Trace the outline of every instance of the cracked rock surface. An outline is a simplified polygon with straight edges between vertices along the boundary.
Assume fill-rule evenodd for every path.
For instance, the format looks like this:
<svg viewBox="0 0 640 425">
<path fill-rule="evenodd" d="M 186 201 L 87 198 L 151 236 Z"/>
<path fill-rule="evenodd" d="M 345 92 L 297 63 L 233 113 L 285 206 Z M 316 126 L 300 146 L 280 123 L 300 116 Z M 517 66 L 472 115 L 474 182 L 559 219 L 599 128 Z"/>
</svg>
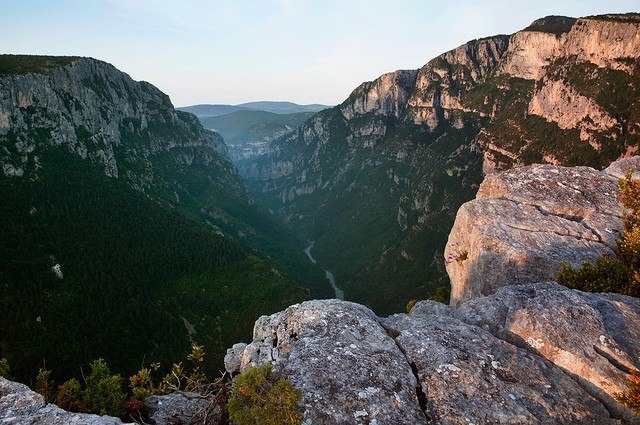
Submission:
<svg viewBox="0 0 640 425">
<path fill-rule="evenodd" d="M 306 301 L 273 315 L 261 317 L 256 323 L 253 342 L 246 347 L 242 355 L 241 369 L 245 370 L 255 364 L 271 362 L 278 373 L 289 379 L 303 394 L 300 406 L 307 424 L 426 424 L 492 423 L 497 424 L 556 424 L 577 423 L 598 424 L 619 423 L 620 413 L 614 413 L 570 374 L 536 352 L 516 345 L 480 327 L 453 317 L 455 309 L 429 301 L 418 302 L 410 315 L 402 314 L 380 319 L 364 306 L 339 300 Z M 574 326 L 583 327 L 579 317 Z"/>
<path fill-rule="evenodd" d="M 426 418 L 420 407 L 416 393 L 417 381 L 410 366 L 395 342 L 387 333 L 371 310 L 359 304 L 335 300 L 316 300 L 294 305 L 281 312 L 259 318 L 254 327 L 254 341 L 244 349 L 241 370 L 265 362 L 272 362 L 276 371 L 288 378 L 303 394 L 301 405 L 306 423 L 321 424 L 426 424 Z"/>
<path fill-rule="evenodd" d="M 499 338 L 510 341 L 542 356 L 580 379 L 583 386 L 619 415 L 625 416 L 613 399 L 614 394 L 625 390 L 630 370 L 640 368 L 640 299 L 617 294 L 596 294 L 573 290 L 552 282 L 546 283 L 502 287 L 492 296 L 474 299 L 463 304 L 456 312 L 456 316 L 465 322 L 483 327 Z"/>
<path fill-rule="evenodd" d="M 622 224 L 622 207 L 618 199 L 617 178 L 622 167 L 640 169 L 640 157 L 626 158 L 619 164 L 615 163 L 606 171 L 598 171 L 589 167 L 564 167 L 549 165 L 533 165 L 488 175 L 480 186 L 476 199 L 463 205 L 459 210 L 445 250 L 447 269 L 452 285 L 451 304 L 458 305 L 473 298 L 493 294 L 502 286 L 555 280 L 561 265 L 567 263 L 577 267 L 586 261 L 592 261 L 603 254 L 613 254 Z"/>
<path fill-rule="evenodd" d="M 417 372 L 420 386 L 427 399 L 427 414 L 434 424 L 487 423 L 549 424 L 584 423 L 600 424 L 613 423 L 603 405 L 589 395 L 572 379 L 559 368 L 540 357 L 497 338 L 488 332 L 450 317 L 438 316 L 408 316 L 403 314 L 390 317 L 386 322 L 387 326 L 397 331 L 396 341 Z"/>
</svg>

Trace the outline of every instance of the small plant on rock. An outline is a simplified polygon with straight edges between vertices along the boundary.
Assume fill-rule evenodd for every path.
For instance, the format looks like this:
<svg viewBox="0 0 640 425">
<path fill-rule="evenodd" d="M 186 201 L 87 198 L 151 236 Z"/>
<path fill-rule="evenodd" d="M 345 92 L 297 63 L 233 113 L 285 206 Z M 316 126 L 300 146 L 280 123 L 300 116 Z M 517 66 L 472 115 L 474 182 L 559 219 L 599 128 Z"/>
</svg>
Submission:
<svg viewBox="0 0 640 425">
<path fill-rule="evenodd" d="M 301 397 L 301 392 L 293 387 L 290 381 L 276 376 L 269 362 L 252 368 L 237 376 L 233 383 L 233 392 L 228 404 L 229 414 L 230 419 L 239 425 L 257 424 L 266 425 L 283 425 L 300 424 L 303 418 L 298 409 L 297 404 Z"/>
<path fill-rule="evenodd" d="M 123 408 L 126 396 L 122 388 L 123 381 L 121 375 L 111 375 L 109 367 L 104 360 L 100 359 L 91 362 L 91 374 L 87 377 L 83 400 L 88 410 L 102 415 L 119 416 L 123 413 Z"/>
<path fill-rule="evenodd" d="M 11 375 L 10 374 L 10 367 L 7 359 L 6 358 L 2 358 L 1 360 L 0 358 L 0 377 L 7 378 L 5 379 L 10 379 Z"/>
<path fill-rule="evenodd" d="M 49 403 L 53 400 L 54 390 L 54 385 L 53 380 L 50 379 L 51 371 L 44 368 L 40 368 L 39 372 L 36 378 L 35 391 L 43 396 L 46 402 Z"/>
<path fill-rule="evenodd" d="M 67 381 L 58 387 L 56 394 L 56 404 L 62 409 L 75 412 L 83 412 L 86 410 L 85 405 L 82 399 L 83 397 L 83 391 L 80 383 L 76 378 L 72 378 Z"/>
<path fill-rule="evenodd" d="M 621 393 L 615 395 L 618 402 L 634 411 L 636 414 L 640 415 L 640 372 L 636 370 L 632 371 L 627 384 L 627 390 Z"/>
</svg>

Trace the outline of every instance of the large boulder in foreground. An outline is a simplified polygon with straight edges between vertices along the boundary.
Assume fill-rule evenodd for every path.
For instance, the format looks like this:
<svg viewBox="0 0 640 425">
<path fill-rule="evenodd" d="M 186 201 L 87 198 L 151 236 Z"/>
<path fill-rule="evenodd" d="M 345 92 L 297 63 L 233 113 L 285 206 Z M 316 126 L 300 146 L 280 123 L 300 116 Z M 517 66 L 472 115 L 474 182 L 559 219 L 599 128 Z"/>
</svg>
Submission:
<svg viewBox="0 0 640 425">
<path fill-rule="evenodd" d="M 551 362 L 539 355 L 498 338 L 487 330 L 454 318 L 452 308 L 432 302 L 419 302 L 410 315 L 400 314 L 384 319 L 377 317 L 365 306 L 337 300 L 307 301 L 274 315 L 261 317 L 256 323 L 253 342 L 246 346 L 242 354 L 241 369 L 265 362 L 271 362 L 277 372 L 291 381 L 303 394 L 300 406 L 306 424 L 330 424 L 339 423 L 362 424 L 453 424 L 470 423 L 518 424 L 617 423 L 606 406 L 586 391 L 580 383 Z"/>
<path fill-rule="evenodd" d="M 395 340 L 418 375 L 420 387 L 425 396 L 426 411 L 433 424 L 507 424 L 566 424 L 570 423 L 593 424 L 616 423 L 602 404 L 587 394 L 581 386 L 562 370 L 539 356 L 497 338 L 488 332 L 450 317 L 441 316 L 419 317 L 400 315 L 388 318 L 386 323 L 390 330 L 397 333 Z"/>
<path fill-rule="evenodd" d="M 335 300 L 307 301 L 270 316 L 263 316 L 254 324 L 254 341 L 245 348 L 241 368 L 245 369 L 259 363 L 272 362 L 276 371 L 289 378 L 295 387 L 303 392 L 301 404 L 305 419 L 314 424 L 359 423 L 398 424 L 427 424 L 426 418 L 420 407 L 416 393 L 417 381 L 404 355 L 382 326 L 372 311 L 362 305 Z"/>
<path fill-rule="evenodd" d="M 464 204 L 459 210 L 445 250 L 446 266 L 452 285 L 451 304 L 458 305 L 473 298 L 493 294 L 502 286 L 555 280 L 560 267 L 564 263 L 577 267 L 604 254 L 614 254 L 617 239 L 622 228 L 622 207 L 618 199 L 617 178 L 621 175 L 622 167 L 640 169 L 640 156 L 626 159 L 601 172 L 589 167 L 564 167 L 549 165 L 533 165 L 488 175 L 480 186 L 476 199 Z"/>
</svg>

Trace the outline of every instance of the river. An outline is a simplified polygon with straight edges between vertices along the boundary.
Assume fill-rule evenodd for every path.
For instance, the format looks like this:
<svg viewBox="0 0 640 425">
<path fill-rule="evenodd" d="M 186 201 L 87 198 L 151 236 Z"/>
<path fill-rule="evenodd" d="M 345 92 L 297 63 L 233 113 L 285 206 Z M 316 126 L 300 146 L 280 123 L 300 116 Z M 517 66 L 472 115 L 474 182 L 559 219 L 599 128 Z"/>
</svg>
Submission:
<svg viewBox="0 0 640 425">
<path fill-rule="evenodd" d="M 334 275 L 329 271 L 325 269 L 325 275 L 333 289 L 335 294 L 335 298 L 340 300 L 344 300 L 344 291 L 339 288 L 336 283 Z M 304 251 L 307 256 L 312 263 L 315 264 L 317 263 L 316 259 L 312 256 L 311 251 L 314 245 L 314 242 L 311 242 L 310 245 L 305 248 Z"/>
</svg>

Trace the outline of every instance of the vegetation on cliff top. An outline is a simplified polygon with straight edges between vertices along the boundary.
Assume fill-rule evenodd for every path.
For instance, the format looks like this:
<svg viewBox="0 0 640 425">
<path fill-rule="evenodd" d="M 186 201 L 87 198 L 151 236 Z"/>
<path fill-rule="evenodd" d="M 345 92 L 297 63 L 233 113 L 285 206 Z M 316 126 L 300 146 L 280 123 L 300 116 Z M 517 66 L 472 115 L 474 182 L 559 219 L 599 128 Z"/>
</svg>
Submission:
<svg viewBox="0 0 640 425">
<path fill-rule="evenodd" d="M 50 56 L 28 55 L 14 55 L 4 54 L 0 56 L 0 75 L 15 75 L 31 73 L 40 73 L 55 68 L 68 65 L 81 58 L 73 56 Z"/>
</svg>

